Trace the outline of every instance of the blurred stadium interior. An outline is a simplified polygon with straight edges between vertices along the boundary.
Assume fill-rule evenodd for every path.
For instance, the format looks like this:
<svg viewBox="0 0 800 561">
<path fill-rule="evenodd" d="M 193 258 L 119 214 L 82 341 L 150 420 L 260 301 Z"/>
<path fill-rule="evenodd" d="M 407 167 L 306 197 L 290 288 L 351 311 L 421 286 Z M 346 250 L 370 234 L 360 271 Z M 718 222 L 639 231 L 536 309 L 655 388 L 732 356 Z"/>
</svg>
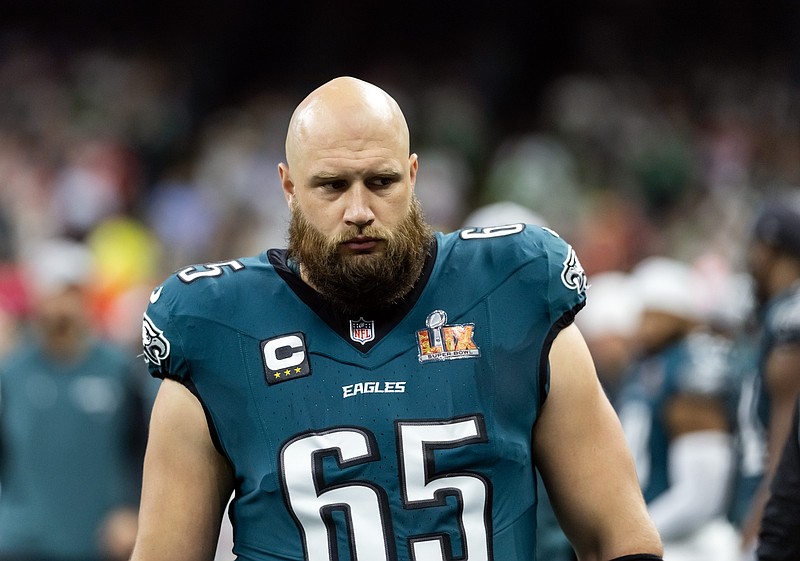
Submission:
<svg viewBox="0 0 800 561">
<path fill-rule="evenodd" d="M 486 203 L 507 199 L 530 208 L 575 245 L 588 273 L 629 269 L 647 255 L 659 253 L 692 260 L 719 276 L 739 270 L 751 211 L 765 195 L 797 186 L 800 173 L 800 38 L 800 6 L 788 0 L 761 2 L 702 1 L 684 5 L 663 0 L 591 2 L 440 2 L 366 3 L 229 1 L 224 3 L 83 1 L 66 4 L 49 0 L 3 3 L 0 43 L 0 257 L 13 264 L 35 240 L 61 235 L 88 241 L 100 259 L 101 316 L 120 306 L 130 287 L 149 286 L 183 263 L 227 258 L 282 244 L 287 215 L 274 167 L 283 157 L 283 137 L 291 109 L 311 88 L 339 74 L 354 75 L 376 83 L 398 99 L 407 116 L 421 164 L 418 192 L 429 220 L 441 230 L 457 229 L 469 212 Z"/>
</svg>

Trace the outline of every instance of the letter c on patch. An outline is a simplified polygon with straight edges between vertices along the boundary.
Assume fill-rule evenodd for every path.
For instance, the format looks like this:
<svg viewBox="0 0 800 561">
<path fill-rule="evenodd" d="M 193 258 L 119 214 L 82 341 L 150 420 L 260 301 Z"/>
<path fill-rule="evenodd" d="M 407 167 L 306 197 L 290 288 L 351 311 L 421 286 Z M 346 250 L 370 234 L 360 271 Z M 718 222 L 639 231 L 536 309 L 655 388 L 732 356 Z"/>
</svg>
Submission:
<svg viewBox="0 0 800 561">
<path fill-rule="evenodd" d="M 266 382 L 270 385 L 311 375 L 311 368 L 304 334 L 300 332 L 293 332 L 280 335 L 260 342 L 261 352 L 264 365 Z"/>
<path fill-rule="evenodd" d="M 288 335 L 270 340 L 265 343 L 263 349 L 264 357 L 267 367 L 271 370 L 279 370 L 294 367 L 302 363 L 305 359 L 305 346 L 302 339 L 297 335 Z"/>
</svg>

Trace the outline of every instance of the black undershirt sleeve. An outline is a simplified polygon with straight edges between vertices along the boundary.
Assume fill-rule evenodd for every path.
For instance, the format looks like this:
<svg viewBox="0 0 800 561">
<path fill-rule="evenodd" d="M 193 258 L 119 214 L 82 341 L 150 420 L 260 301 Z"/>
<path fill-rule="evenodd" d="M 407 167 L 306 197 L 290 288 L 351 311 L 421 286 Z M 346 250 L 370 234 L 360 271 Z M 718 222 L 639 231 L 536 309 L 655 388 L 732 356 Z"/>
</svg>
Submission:
<svg viewBox="0 0 800 561">
<path fill-rule="evenodd" d="M 787 561 L 800 559 L 800 426 L 799 402 L 796 406 L 792 429 L 783 451 L 780 462 L 771 485 L 771 496 L 765 508 L 760 531 L 757 555 L 759 561 Z"/>
</svg>

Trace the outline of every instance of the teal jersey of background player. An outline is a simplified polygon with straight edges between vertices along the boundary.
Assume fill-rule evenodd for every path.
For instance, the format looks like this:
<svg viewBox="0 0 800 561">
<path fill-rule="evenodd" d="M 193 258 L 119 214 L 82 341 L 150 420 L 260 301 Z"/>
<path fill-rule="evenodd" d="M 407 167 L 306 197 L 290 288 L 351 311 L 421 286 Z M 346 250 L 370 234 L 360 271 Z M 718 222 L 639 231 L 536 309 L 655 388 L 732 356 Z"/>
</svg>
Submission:
<svg viewBox="0 0 800 561">
<path fill-rule="evenodd" d="M 532 431 L 549 386 L 547 357 L 552 340 L 584 304 L 585 276 L 571 247 L 550 230 L 518 224 L 437 235 L 416 289 L 389 310 L 352 316 L 340 313 L 300 280 L 283 250 L 271 250 L 256 257 L 191 267 L 178 272 L 154 291 L 143 322 L 144 353 L 152 375 L 177 379 L 191 389 L 203 404 L 216 445 L 234 467 L 237 485 L 232 510 L 236 556 L 247 561 L 369 559 L 399 561 L 430 559 L 510 560 L 535 558 L 536 486 L 531 448 Z"/>
<path fill-rule="evenodd" d="M 616 405 L 625 434 L 636 463 L 637 472 L 645 499 L 648 503 L 669 488 L 670 482 L 668 470 L 669 463 L 670 431 L 665 422 L 665 411 L 670 400 L 680 395 L 695 395 L 717 399 L 725 408 L 732 427 L 735 422 L 735 408 L 734 375 L 730 367 L 731 348 L 729 340 L 703 331 L 696 331 L 655 353 L 635 362 L 625 376 Z"/>
<path fill-rule="evenodd" d="M 796 283 L 788 289 L 772 298 L 760 312 L 761 320 L 761 331 L 759 339 L 759 347 L 758 364 L 762 379 L 759 388 L 757 407 L 759 419 L 765 428 L 770 426 L 770 414 L 771 406 L 769 396 L 764 385 L 763 375 L 766 370 L 766 361 L 776 347 L 783 345 L 793 345 L 800 344 L 800 283 Z"/>
</svg>

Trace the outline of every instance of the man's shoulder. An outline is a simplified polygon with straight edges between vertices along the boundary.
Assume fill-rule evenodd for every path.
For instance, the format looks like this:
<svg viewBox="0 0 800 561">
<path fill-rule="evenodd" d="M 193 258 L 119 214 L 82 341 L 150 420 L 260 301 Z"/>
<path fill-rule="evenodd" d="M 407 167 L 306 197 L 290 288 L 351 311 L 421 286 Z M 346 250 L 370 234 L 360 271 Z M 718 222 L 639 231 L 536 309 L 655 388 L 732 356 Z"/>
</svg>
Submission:
<svg viewBox="0 0 800 561">
<path fill-rule="evenodd" d="M 570 320 L 582 306 L 586 296 L 586 275 L 572 247 L 554 231 L 542 227 L 523 224 L 513 224 L 498 227 L 464 229 L 439 237 L 439 248 L 437 281 L 452 290 L 462 287 L 472 294 L 484 297 L 502 288 L 507 296 L 527 305 L 535 301 L 545 305 L 554 321 L 569 315 Z"/>
<path fill-rule="evenodd" d="M 566 255 L 572 248 L 554 231 L 547 228 L 520 223 L 482 228 L 467 228 L 440 235 L 440 246 L 446 249 L 447 258 L 480 259 L 491 259 L 499 264 L 503 262 L 515 264 L 526 263 L 536 259 L 547 258 L 553 255 Z"/>
<path fill-rule="evenodd" d="M 225 314 L 226 307 L 229 311 L 239 301 L 253 295 L 256 290 L 262 293 L 270 290 L 270 283 L 277 279 L 266 253 L 255 256 L 200 263 L 182 267 L 169 276 L 150 293 L 148 305 L 148 311 L 160 308 L 169 308 L 172 315 L 204 315 L 213 314 L 215 310 Z"/>
<path fill-rule="evenodd" d="M 554 231 L 548 228 L 526 224 L 512 224 L 487 228 L 470 228 L 457 231 L 442 237 L 440 243 L 446 259 L 450 260 L 452 266 L 468 266 L 470 271 L 481 271 L 486 274 L 504 278 L 524 270 L 526 275 L 541 279 L 559 280 L 566 290 L 575 291 L 583 295 L 587 284 L 585 272 L 572 246 Z"/>
</svg>

